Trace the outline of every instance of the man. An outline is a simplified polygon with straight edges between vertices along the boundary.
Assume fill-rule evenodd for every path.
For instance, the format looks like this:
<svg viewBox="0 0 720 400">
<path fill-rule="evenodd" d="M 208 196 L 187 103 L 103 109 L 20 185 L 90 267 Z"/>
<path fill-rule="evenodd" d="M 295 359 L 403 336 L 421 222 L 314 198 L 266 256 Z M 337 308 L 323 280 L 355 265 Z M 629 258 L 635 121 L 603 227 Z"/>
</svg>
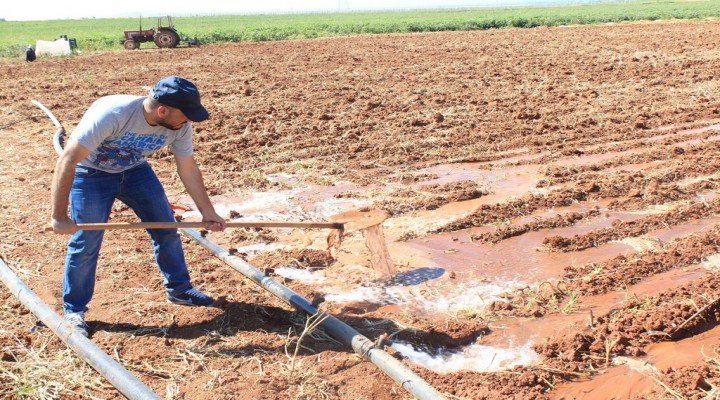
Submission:
<svg viewBox="0 0 720 400">
<path fill-rule="evenodd" d="M 63 301 L 65 320 L 87 337 L 88 329 L 84 316 L 94 291 L 97 261 L 104 231 L 88 231 L 78 230 L 76 223 L 107 223 L 115 198 L 129 206 L 144 222 L 173 222 L 174 214 L 161 184 L 145 157 L 168 145 L 173 153 L 179 177 L 211 230 L 225 230 L 226 222 L 216 212 L 205 189 L 202 176 L 193 156 L 193 130 L 191 122 L 205 121 L 210 115 L 201 103 L 198 88 L 191 82 L 179 76 L 170 76 L 160 80 L 148 96 L 113 95 L 100 98 L 93 103 L 74 130 L 56 164 L 51 190 L 53 232 L 72 235 L 69 242 L 63 281 Z M 173 303 L 194 306 L 212 306 L 214 299 L 192 287 L 177 229 L 148 229 L 153 244 L 156 261 L 163 275 L 168 300 Z"/>
<path fill-rule="evenodd" d="M 36 60 L 36 55 L 34 50 L 32 46 L 30 45 L 29 45 L 26 50 L 25 57 L 26 62 L 32 62 Z"/>
</svg>

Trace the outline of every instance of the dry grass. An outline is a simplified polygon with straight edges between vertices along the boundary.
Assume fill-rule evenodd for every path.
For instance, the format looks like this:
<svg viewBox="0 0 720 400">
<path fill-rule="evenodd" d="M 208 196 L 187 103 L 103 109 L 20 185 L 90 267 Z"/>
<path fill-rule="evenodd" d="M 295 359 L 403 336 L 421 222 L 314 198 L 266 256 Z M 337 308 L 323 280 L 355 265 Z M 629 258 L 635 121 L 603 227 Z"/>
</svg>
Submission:
<svg viewBox="0 0 720 400">
<path fill-rule="evenodd" d="M 3 353 L 12 355 L 12 358 L 7 356 L 0 362 L 0 397 L 30 399 L 54 399 L 66 397 L 71 398 L 108 398 L 102 393 L 115 392 L 114 388 L 102 379 L 100 375 L 84 362 L 76 357 L 70 349 L 55 349 L 58 341 L 54 336 L 41 337 L 26 346 L 21 339 L 14 336 L 16 342 L 14 346 L 3 347 Z"/>
<path fill-rule="evenodd" d="M 313 350 L 301 345 L 303 340 L 307 337 L 312 335 L 318 328 L 329 316 L 323 312 L 319 311 L 317 313 L 311 316 L 307 316 L 305 320 L 302 332 L 298 335 L 297 339 L 293 340 L 289 331 L 285 346 L 285 352 L 290 360 L 288 378 L 292 380 L 295 369 L 297 357 L 301 347 L 311 351 Z M 289 354 L 288 349 L 294 340 L 295 344 L 295 347 L 292 355 Z"/>
<path fill-rule="evenodd" d="M 36 329 L 34 325 L 36 320 L 24 307 L 1 286 L 0 295 L 0 320 L 15 322 L 0 326 L 0 398 L 32 399 L 85 398 L 90 399 L 116 397 L 116 390 L 87 364 L 79 358 L 68 348 L 47 328 Z"/>
</svg>

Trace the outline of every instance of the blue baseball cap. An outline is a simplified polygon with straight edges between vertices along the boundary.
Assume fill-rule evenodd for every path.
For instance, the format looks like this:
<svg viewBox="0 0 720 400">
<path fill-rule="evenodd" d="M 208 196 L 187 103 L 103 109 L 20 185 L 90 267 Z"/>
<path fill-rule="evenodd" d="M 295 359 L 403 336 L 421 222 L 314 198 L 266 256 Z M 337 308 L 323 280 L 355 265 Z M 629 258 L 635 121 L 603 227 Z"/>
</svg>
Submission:
<svg viewBox="0 0 720 400">
<path fill-rule="evenodd" d="M 168 106 L 180 109 L 187 118 L 194 122 L 200 122 L 209 118 L 209 114 L 205 107 L 201 104 L 199 91 L 195 85 L 187 79 L 177 76 L 170 76 L 161 79 L 152 90 L 152 97 L 162 104 Z"/>
</svg>

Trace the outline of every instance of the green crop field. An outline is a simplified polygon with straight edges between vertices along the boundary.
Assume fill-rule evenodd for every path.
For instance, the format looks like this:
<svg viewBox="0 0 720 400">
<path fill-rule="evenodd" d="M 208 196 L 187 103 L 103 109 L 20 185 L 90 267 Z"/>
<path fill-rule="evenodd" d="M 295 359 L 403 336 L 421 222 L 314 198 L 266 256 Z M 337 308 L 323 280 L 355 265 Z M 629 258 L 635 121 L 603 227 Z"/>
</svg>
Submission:
<svg viewBox="0 0 720 400">
<path fill-rule="evenodd" d="M 451 30 L 476 30 L 497 28 L 551 26 L 647 20 L 694 19 L 720 18 L 720 3 L 716 0 L 677 1 L 654 0 L 547 7 L 485 8 L 477 9 L 388 12 L 361 12 L 330 14 L 252 15 L 236 15 L 173 17 L 173 23 L 183 36 L 195 37 L 205 44 L 224 42 L 263 41 L 383 33 L 421 32 Z M 140 18 L 116 18 L 112 19 L 91 19 L 36 21 L 0 21 L 0 57 L 18 57 L 28 44 L 34 44 L 36 40 L 55 40 L 62 34 L 76 39 L 81 52 L 118 50 L 125 51 L 120 43 L 124 30 L 134 30 L 139 28 Z M 144 30 L 156 26 L 156 18 L 143 18 L 142 22 Z M 142 46 L 154 46 L 151 42 Z"/>
</svg>

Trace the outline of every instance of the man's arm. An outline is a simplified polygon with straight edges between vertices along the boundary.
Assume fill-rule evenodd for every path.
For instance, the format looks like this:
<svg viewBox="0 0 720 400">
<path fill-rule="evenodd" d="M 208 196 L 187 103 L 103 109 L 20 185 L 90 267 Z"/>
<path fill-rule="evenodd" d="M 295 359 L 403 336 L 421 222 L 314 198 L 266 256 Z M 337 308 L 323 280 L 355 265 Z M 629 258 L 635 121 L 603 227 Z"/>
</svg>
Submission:
<svg viewBox="0 0 720 400">
<path fill-rule="evenodd" d="M 183 184 L 203 217 L 203 221 L 214 223 L 208 229 L 216 231 L 224 230 L 226 226 L 225 220 L 217 214 L 210 200 L 205 187 L 201 172 L 193 156 L 181 156 L 175 155 L 175 159 L 177 167 L 177 171 Z"/>
<path fill-rule="evenodd" d="M 71 139 L 57 161 L 53 175 L 51 189 L 51 221 L 53 229 L 55 233 L 68 234 L 74 233 L 77 229 L 76 223 L 68 217 L 69 194 L 73 183 L 76 164 L 88 156 L 92 151 L 75 141 Z"/>
</svg>

